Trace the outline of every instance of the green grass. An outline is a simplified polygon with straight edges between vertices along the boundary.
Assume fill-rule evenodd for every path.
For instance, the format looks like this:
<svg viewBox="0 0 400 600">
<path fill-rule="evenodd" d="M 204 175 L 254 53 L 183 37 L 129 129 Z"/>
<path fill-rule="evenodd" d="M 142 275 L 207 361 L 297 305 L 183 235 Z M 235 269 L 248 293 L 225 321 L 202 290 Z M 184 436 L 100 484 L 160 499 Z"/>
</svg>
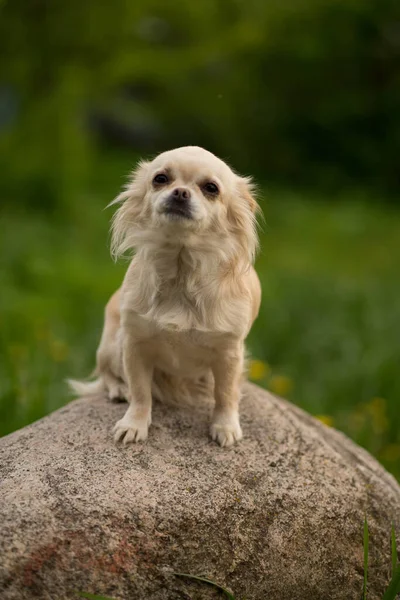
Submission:
<svg viewBox="0 0 400 600">
<path fill-rule="evenodd" d="M 200 583 L 204 583 L 213 587 L 221 591 L 228 600 L 235 600 L 234 595 L 225 588 L 209 579 L 205 577 L 197 576 L 188 574 L 180 573 L 174 573 L 174 575 L 178 577 L 185 578 L 200 582 Z"/>
<path fill-rule="evenodd" d="M 384 593 L 382 600 L 396 600 L 397 596 L 400 592 L 400 564 L 398 564 L 397 555 L 396 540 L 394 527 L 392 524 L 391 535 L 391 546 L 392 568 L 392 574 L 391 579 Z M 368 572 L 369 544 L 369 532 L 367 518 L 365 518 L 364 525 L 364 573 L 363 596 L 363 600 L 367 600 L 368 596 L 367 592 Z"/>
<path fill-rule="evenodd" d="M 328 200 L 280 190 L 265 190 L 263 205 L 266 221 L 261 237 L 262 250 L 257 265 L 263 288 L 262 310 L 248 340 L 252 355 L 267 365 L 259 383 L 286 396 L 313 414 L 320 415 L 371 451 L 393 473 L 400 479 L 400 378 L 397 373 L 400 362 L 400 279 L 398 275 L 400 260 L 400 213 L 378 201 L 351 194 Z M 103 306 L 112 292 L 121 282 L 126 264 L 112 264 L 108 249 L 108 224 L 112 212 L 102 210 L 121 187 L 130 161 L 102 160 L 93 171 L 93 181 L 86 186 L 77 186 L 63 212 L 47 209 L 25 212 L 15 203 L 6 202 L 0 212 L 2 231 L 0 244 L 0 434 L 5 434 L 27 424 L 64 404 L 69 398 L 64 379 L 69 376 L 84 377 L 91 371 L 102 324 Z"/>
<path fill-rule="evenodd" d="M 263 286 L 263 302 L 259 318 L 249 340 L 253 355 L 268 364 L 267 375 L 259 381 L 278 393 L 282 393 L 314 415 L 329 416 L 331 422 L 373 453 L 387 468 L 400 478 L 400 412 L 397 407 L 400 396 L 400 379 L 397 366 L 400 359 L 400 279 L 397 272 L 400 259 L 400 214 L 376 203 L 372 205 L 359 198 L 344 197 L 335 202 L 325 203 L 299 196 L 271 193 L 266 210 L 267 227 L 262 239 L 262 254 L 258 262 L 258 270 Z"/>
<path fill-rule="evenodd" d="M 392 563 L 392 575 L 393 577 L 397 568 L 398 558 L 396 544 L 396 536 L 394 524 L 392 524 L 391 533 L 391 543 Z"/>
<path fill-rule="evenodd" d="M 367 593 L 368 571 L 368 567 L 369 545 L 369 530 L 368 525 L 367 518 L 365 518 L 364 523 L 364 568 L 363 591 L 363 600 L 367 600 Z"/>
<path fill-rule="evenodd" d="M 399 567 L 394 574 L 392 578 L 386 591 L 385 592 L 382 600 L 396 600 L 397 597 L 400 592 L 400 567 Z"/>
<path fill-rule="evenodd" d="M 83 592 L 77 592 L 78 596 L 87 600 L 114 600 L 113 598 L 102 596 L 97 595 Z"/>
</svg>

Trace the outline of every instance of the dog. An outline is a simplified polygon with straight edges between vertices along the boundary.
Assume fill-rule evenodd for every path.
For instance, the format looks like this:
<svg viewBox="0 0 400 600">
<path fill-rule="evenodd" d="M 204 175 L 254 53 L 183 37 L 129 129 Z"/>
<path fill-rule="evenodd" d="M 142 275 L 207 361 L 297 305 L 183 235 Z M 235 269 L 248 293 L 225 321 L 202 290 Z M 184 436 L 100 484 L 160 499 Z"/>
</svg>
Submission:
<svg viewBox="0 0 400 600">
<path fill-rule="evenodd" d="M 211 438 L 225 448 L 243 438 L 239 418 L 239 403 L 245 366 L 245 339 L 258 314 L 261 297 L 260 283 L 253 266 L 258 243 L 256 218 L 259 210 L 250 178 L 239 176 L 224 162 L 201 147 L 182 147 L 160 154 L 153 161 L 140 162 L 126 188 L 110 205 L 119 205 L 112 222 L 112 254 L 116 259 L 128 251 L 135 252 L 121 287 L 111 298 L 105 309 L 105 323 L 97 355 L 96 380 L 89 382 L 69 382 L 79 395 L 107 394 L 110 399 L 124 398 L 130 403 L 125 415 L 114 427 L 114 439 L 125 444 L 146 440 L 151 422 L 152 396 L 164 402 L 191 403 L 214 396 L 215 403 L 210 430 Z"/>
</svg>

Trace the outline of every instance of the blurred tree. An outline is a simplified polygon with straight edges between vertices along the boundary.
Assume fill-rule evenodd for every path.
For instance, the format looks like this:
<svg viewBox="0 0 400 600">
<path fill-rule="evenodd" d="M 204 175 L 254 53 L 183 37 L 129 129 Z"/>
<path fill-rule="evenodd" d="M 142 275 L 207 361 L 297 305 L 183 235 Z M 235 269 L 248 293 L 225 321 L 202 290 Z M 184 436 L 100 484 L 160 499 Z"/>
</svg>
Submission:
<svg viewBox="0 0 400 600">
<path fill-rule="evenodd" d="M 264 177 L 330 186 L 352 183 L 395 188 L 398 184 L 397 158 L 400 139 L 400 17 L 398 0 L 346 0 L 299 0 L 295 3 L 284 0 L 203 0 L 197 3 L 187 0 L 142 0 L 99 3 L 92 0 L 30 0 L 13 0 L 2 6 L 0 25 L 0 168 L 5 175 L 0 183 L 3 201 L 17 197 L 28 205 L 50 208 L 56 204 L 67 206 L 75 185 L 87 176 L 98 132 L 109 143 L 127 144 L 135 150 L 156 151 L 180 144 L 201 143 L 231 161 L 238 168 Z"/>
</svg>

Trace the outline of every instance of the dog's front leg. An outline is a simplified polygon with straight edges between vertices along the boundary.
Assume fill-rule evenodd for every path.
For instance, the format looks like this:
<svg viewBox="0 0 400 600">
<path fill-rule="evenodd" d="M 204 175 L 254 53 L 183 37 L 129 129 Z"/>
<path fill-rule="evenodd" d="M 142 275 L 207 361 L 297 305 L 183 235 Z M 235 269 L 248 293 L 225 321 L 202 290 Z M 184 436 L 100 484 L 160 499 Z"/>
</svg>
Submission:
<svg viewBox="0 0 400 600">
<path fill-rule="evenodd" d="M 128 383 L 129 395 L 129 407 L 123 418 L 117 422 L 114 428 L 114 433 L 115 441 L 123 441 L 124 444 L 146 440 L 148 433 L 148 429 L 151 422 L 151 409 L 152 405 L 151 386 L 153 372 L 153 368 L 143 355 L 134 337 L 125 332 L 123 343 L 123 358 L 124 372 Z"/>
<path fill-rule="evenodd" d="M 222 353 L 215 362 L 212 368 L 215 382 L 215 407 L 210 430 L 211 436 L 213 440 L 218 442 L 222 447 L 226 446 L 230 446 L 242 438 L 242 433 L 239 420 L 239 412 L 240 390 L 243 371 L 244 351 L 242 344 L 230 351 Z"/>
</svg>

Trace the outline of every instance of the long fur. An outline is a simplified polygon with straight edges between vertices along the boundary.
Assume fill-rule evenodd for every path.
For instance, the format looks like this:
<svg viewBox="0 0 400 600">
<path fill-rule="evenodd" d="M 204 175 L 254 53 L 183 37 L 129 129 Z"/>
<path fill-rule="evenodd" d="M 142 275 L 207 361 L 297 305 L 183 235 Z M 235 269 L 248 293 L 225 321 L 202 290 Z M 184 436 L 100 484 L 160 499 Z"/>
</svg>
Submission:
<svg viewBox="0 0 400 600">
<path fill-rule="evenodd" d="M 182 330 L 196 328 L 203 330 L 230 331 L 234 322 L 241 320 L 242 303 L 248 292 L 244 289 L 242 276 L 252 265 L 258 247 L 257 226 L 256 220 L 259 208 L 254 196 L 255 189 L 250 178 L 235 177 L 235 195 L 227 206 L 222 205 L 206 231 L 194 230 L 184 237 L 181 244 L 173 243 L 150 221 L 146 204 L 143 200 L 145 179 L 149 169 L 149 163 L 141 162 L 133 174 L 131 182 L 112 204 L 120 204 L 112 221 L 112 255 L 116 260 L 128 251 L 135 251 L 135 282 L 129 282 L 131 307 L 146 319 L 153 320 L 166 328 L 169 324 Z"/>
<path fill-rule="evenodd" d="M 100 376 L 92 381 L 80 381 L 72 379 L 67 379 L 67 382 L 72 391 L 77 395 L 82 397 L 85 396 L 99 396 L 105 393 L 105 387 L 103 379 Z"/>
<path fill-rule="evenodd" d="M 210 399 L 215 393 L 217 401 L 220 395 L 208 362 L 206 347 L 210 345 L 210 352 L 227 353 L 228 365 L 235 365 L 232 376 L 239 386 L 244 367 L 244 340 L 258 311 L 260 291 L 258 279 L 252 266 L 258 245 L 256 221 L 259 208 L 254 196 L 254 187 L 250 179 L 236 175 L 227 165 L 210 153 L 198 148 L 189 147 L 165 153 L 153 161 L 139 163 L 128 185 L 111 204 L 119 206 L 112 220 L 111 252 L 115 259 L 128 253 L 134 253 L 121 291 L 115 294 L 106 308 L 105 327 L 97 356 L 99 378 L 86 382 L 70 381 L 70 386 L 78 395 L 128 395 L 126 383 L 132 381 L 122 365 L 122 346 L 127 332 L 135 338 L 135 328 L 150 324 L 158 332 L 164 332 L 161 347 L 158 341 L 151 352 L 160 354 L 160 360 L 169 360 L 171 369 L 179 369 L 175 375 L 156 367 L 153 375 L 152 396 L 170 404 L 195 403 L 199 398 Z M 170 224 L 162 220 L 155 208 L 161 197 L 151 184 L 154 173 L 164 165 L 169 158 L 168 168 L 180 173 L 183 181 L 190 180 L 191 200 L 196 217 L 186 226 Z M 197 186 L 200 177 L 215 177 L 222 186 L 218 199 L 205 199 Z M 238 420 L 234 434 L 229 433 L 231 425 L 217 423 L 215 437 L 224 446 L 241 437 Z M 116 436 L 144 440 L 148 425 L 141 423 L 141 433 L 130 433 L 121 424 Z M 176 348 L 176 357 L 168 353 L 162 358 L 164 340 Z M 190 372 L 186 373 L 179 364 L 187 363 Z"/>
</svg>

